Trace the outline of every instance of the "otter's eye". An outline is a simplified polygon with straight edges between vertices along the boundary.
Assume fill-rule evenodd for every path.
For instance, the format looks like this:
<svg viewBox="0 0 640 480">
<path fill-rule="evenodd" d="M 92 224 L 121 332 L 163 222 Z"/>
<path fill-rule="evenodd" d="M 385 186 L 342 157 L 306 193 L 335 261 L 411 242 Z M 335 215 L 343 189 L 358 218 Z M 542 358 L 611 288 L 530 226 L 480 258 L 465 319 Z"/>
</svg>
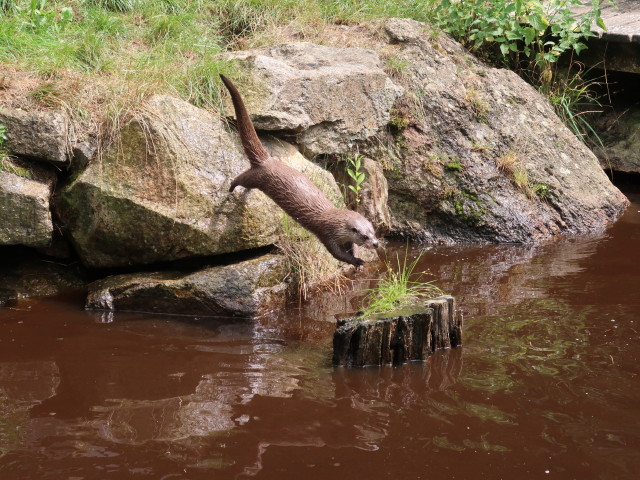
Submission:
<svg viewBox="0 0 640 480">
<path fill-rule="evenodd" d="M 351 230 L 354 232 L 357 232 L 357 228 L 353 227 Z"/>
</svg>

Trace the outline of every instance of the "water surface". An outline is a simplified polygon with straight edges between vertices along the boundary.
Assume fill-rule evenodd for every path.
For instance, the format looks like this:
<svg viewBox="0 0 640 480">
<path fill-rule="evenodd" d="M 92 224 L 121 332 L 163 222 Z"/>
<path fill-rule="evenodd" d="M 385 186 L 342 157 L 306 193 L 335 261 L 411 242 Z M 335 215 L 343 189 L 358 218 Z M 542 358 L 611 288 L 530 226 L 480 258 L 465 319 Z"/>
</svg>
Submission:
<svg viewBox="0 0 640 480">
<path fill-rule="evenodd" d="M 219 478 L 306 479 L 387 478 L 430 479 L 636 479 L 640 471 L 640 194 L 629 192 L 633 203 L 622 219 L 601 235 L 565 239 L 538 246 L 499 246 L 432 248 L 423 253 L 418 269 L 455 297 L 465 314 L 464 347 L 435 354 L 429 361 L 395 368 L 333 369 L 329 363 L 334 314 L 358 309 L 357 297 L 337 294 L 316 295 L 310 303 L 254 321 L 166 317 L 141 314 L 104 315 L 81 310 L 82 297 L 34 299 L 0 310 L 0 479 L 204 479 Z M 367 286 L 365 271 L 356 287 Z"/>
</svg>

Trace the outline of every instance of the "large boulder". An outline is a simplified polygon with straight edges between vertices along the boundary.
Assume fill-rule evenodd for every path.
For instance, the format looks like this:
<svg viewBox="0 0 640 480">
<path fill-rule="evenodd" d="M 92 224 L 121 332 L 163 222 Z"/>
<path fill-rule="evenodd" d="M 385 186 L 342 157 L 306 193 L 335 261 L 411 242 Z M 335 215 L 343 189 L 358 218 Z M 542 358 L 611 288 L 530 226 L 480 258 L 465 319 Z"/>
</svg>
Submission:
<svg viewBox="0 0 640 480">
<path fill-rule="evenodd" d="M 17 109 L 0 108 L 0 125 L 5 125 L 7 139 L 3 145 L 11 154 L 57 163 L 66 163 L 69 151 L 69 122 L 67 116 L 60 112 L 29 112 Z"/>
<path fill-rule="evenodd" d="M 283 213 L 271 200 L 258 190 L 245 191 L 239 187 L 233 194 L 228 191 L 232 179 L 249 167 L 235 132 L 229 131 L 220 119 L 183 101 L 165 96 L 154 96 L 121 132 L 120 139 L 61 192 L 57 208 L 84 263 L 92 267 L 112 267 L 234 252 L 272 244 L 276 240 Z M 340 202 L 339 188 L 329 173 L 308 161 L 292 146 L 284 142 L 264 139 L 266 146 L 272 155 L 309 176 L 336 204 Z"/>
<path fill-rule="evenodd" d="M 52 239 L 53 227 L 50 209 L 50 200 L 55 183 L 56 175 L 45 169 L 27 162 L 7 157 L 0 159 L 0 245 L 22 245 L 34 247 L 47 247 Z"/>
<path fill-rule="evenodd" d="M 381 62 L 377 53 L 371 50 L 355 48 L 337 48 L 302 42 L 283 44 L 268 48 L 228 53 L 225 58 L 237 61 L 244 69 L 250 81 L 241 83 L 242 93 L 257 128 L 264 130 L 292 130 L 297 132 L 297 142 L 309 155 L 338 153 L 346 150 L 356 142 L 370 138 L 388 123 L 390 108 L 402 90 L 393 83 L 381 68 Z"/>
<path fill-rule="evenodd" d="M 267 255 L 227 266 L 212 267 L 188 274 L 172 271 L 115 275 L 90 284 L 86 308 L 114 311 L 136 311 L 171 314 L 251 317 L 260 313 L 261 309 L 268 308 L 270 301 L 284 298 L 285 286 L 282 282 L 286 276 L 284 257 L 276 255 Z"/>
<path fill-rule="evenodd" d="M 546 99 L 513 72 L 490 67 L 471 56 L 458 44 L 443 34 L 430 33 L 427 26 L 408 19 L 391 19 L 384 25 L 389 41 L 386 53 L 398 67 L 395 72 L 398 81 L 405 85 L 407 93 L 398 101 L 392 114 L 391 133 L 371 147 L 369 155 L 383 163 L 389 183 L 389 201 L 393 232 L 416 239 L 449 243 L 458 241 L 529 242 L 564 233 L 599 230 L 615 219 L 629 203 L 605 175 L 593 153 L 560 121 Z"/>
</svg>

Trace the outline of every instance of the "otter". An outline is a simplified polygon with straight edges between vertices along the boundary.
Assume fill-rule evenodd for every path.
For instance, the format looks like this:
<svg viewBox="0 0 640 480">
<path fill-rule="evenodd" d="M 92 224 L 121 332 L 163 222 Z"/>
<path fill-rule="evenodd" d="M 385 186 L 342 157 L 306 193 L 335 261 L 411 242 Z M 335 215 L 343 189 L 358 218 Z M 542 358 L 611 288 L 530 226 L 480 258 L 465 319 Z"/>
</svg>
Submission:
<svg viewBox="0 0 640 480">
<path fill-rule="evenodd" d="M 250 169 L 237 176 L 232 182 L 229 191 L 233 192 L 238 185 L 248 189 L 257 188 L 269 197 L 298 223 L 315 235 L 335 258 L 359 268 L 364 264 L 363 260 L 354 256 L 354 244 L 377 249 L 378 243 L 373 226 L 365 217 L 355 211 L 336 208 L 328 198 L 304 175 L 280 161 L 270 156 L 259 139 L 239 92 L 230 80 L 221 74 L 220 76 L 232 99 L 236 117 L 237 127 L 244 150 L 250 162 Z"/>
</svg>

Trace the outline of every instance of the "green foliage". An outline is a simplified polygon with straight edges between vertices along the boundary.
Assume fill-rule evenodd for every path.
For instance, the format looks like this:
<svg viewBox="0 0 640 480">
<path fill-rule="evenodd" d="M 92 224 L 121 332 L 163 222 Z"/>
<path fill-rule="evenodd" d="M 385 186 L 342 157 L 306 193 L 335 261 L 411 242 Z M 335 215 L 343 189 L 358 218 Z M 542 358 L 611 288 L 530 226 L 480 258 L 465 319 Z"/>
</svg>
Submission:
<svg viewBox="0 0 640 480">
<path fill-rule="evenodd" d="M 221 103 L 221 89 L 219 79 L 219 73 L 229 74 L 232 69 L 230 62 L 210 57 L 202 57 L 182 79 L 182 83 L 178 85 L 179 89 L 188 100 L 195 106 L 214 109 L 218 108 Z"/>
<path fill-rule="evenodd" d="M 582 7 L 584 2 L 580 0 L 497 0 L 493 1 L 481 0 L 442 0 L 435 10 L 435 21 L 443 29 L 475 50 L 479 50 L 491 44 L 497 46 L 501 55 L 511 63 L 517 66 L 522 55 L 534 63 L 543 72 L 546 64 L 556 62 L 563 53 L 573 51 L 578 54 L 586 48 L 584 40 L 593 36 L 589 28 L 594 22 L 605 29 L 601 14 L 600 0 L 589 0 L 590 8 L 578 15 L 574 13 L 577 7 Z"/>
<path fill-rule="evenodd" d="M 347 162 L 346 171 L 350 178 L 353 180 L 354 184 L 347 186 L 355 195 L 356 204 L 360 202 L 360 192 L 362 189 L 362 184 L 365 180 L 365 173 L 360 170 L 362 165 L 362 160 L 363 156 L 360 154 L 356 154 L 347 158 Z"/>
<path fill-rule="evenodd" d="M 47 0 L 31 0 L 27 6 L 21 6 L 14 4 L 14 9 L 25 13 L 25 20 L 24 25 L 33 30 L 38 31 L 49 29 L 53 29 L 57 31 L 63 30 L 73 19 L 73 12 L 72 8 L 65 6 L 58 9 L 53 6 L 49 6 Z"/>
<path fill-rule="evenodd" d="M 408 264 L 408 249 L 406 249 L 402 260 L 397 252 L 395 269 L 387 262 L 387 273 L 379 282 L 375 288 L 367 290 L 368 294 L 363 301 L 367 305 L 363 310 L 363 315 L 366 317 L 383 313 L 414 304 L 421 299 L 442 295 L 443 293 L 432 281 L 426 282 L 420 281 L 420 277 L 416 280 L 412 280 L 416 266 L 422 257 L 422 253 Z"/>
<path fill-rule="evenodd" d="M 561 55 L 572 53 L 577 55 L 587 47 L 585 41 L 594 35 L 591 31 L 591 25 L 596 24 L 606 30 L 601 14 L 601 0 L 498 0 L 494 1 L 480 0 L 441 0 L 433 12 L 436 24 L 478 53 L 497 54 L 508 66 L 527 78 L 548 96 L 557 113 L 580 139 L 585 140 L 589 134 L 597 143 L 601 143 L 585 116 L 585 104 L 594 100 L 591 94 L 593 84 L 584 81 L 580 72 L 565 76 L 554 74 L 555 64 Z M 574 13 L 578 8 L 588 6 L 578 14 Z"/>
<path fill-rule="evenodd" d="M 530 187 L 531 189 L 532 194 L 542 199 L 546 198 L 548 195 L 550 190 L 550 186 L 545 184 L 535 184 Z"/>
<path fill-rule="evenodd" d="M 604 146 L 599 136 L 592 127 L 587 116 L 592 113 L 600 113 L 601 104 L 593 92 L 599 83 L 599 79 L 585 80 L 583 71 L 578 64 L 574 64 L 572 69 L 556 74 L 552 83 L 547 86 L 543 86 L 542 90 L 546 95 L 558 115 L 564 122 L 583 142 L 588 138 L 604 148 Z"/>
</svg>

